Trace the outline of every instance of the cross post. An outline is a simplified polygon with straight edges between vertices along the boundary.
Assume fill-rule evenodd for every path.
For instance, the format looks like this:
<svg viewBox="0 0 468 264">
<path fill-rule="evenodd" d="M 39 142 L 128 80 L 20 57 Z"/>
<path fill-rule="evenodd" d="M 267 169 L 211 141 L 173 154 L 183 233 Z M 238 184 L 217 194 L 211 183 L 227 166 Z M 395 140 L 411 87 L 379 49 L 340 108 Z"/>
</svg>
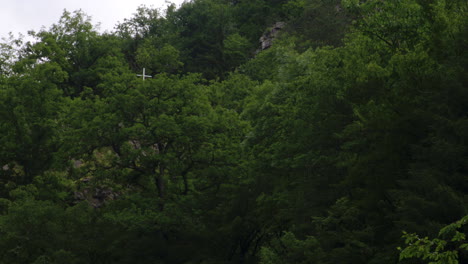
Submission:
<svg viewBox="0 0 468 264">
<path fill-rule="evenodd" d="M 141 76 L 143 80 L 144 81 L 146 77 L 150 78 L 153 76 L 149 75 L 146 75 L 145 72 L 145 68 L 143 68 L 143 74 L 138 74 L 136 75 L 140 77 Z"/>
</svg>

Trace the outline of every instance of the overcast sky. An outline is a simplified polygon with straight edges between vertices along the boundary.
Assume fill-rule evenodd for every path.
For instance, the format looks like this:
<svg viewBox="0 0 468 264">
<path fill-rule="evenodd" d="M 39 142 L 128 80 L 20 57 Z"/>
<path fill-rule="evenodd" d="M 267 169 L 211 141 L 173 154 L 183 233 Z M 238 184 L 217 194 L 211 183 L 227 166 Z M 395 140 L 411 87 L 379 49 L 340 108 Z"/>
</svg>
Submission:
<svg viewBox="0 0 468 264">
<path fill-rule="evenodd" d="M 80 9 L 92 17 L 93 24 L 101 23 L 101 31 L 110 30 L 120 21 L 121 22 L 126 18 L 130 18 L 136 10 L 138 6 L 143 5 L 150 7 L 160 8 L 168 5 L 166 0 L 0 0 L 0 38 L 6 37 L 10 31 L 16 34 L 20 32 L 24 34 L 29 30 L 33 30 L 38 31 L 44 25 L 47 29 L 52 24 L 57 22 L 65 9 L 69 11 L 74 11 Z M 168 0 L 178 5 L 184 0 Z"/>
</svg>

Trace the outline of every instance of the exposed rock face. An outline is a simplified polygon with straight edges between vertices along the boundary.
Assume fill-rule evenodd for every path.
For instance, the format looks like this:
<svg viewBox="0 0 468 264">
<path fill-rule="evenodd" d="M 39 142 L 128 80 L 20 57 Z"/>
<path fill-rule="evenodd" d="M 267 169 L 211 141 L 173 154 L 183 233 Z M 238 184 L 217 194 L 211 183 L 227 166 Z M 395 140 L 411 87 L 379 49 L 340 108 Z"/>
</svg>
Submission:
<svg viewBox="0 0 468 264">
<path fill-rule="evenodd" d="M 83 165 L 83 161 L 79 160 L 72 159 L 73 164 L 73 168 L 77 169 L 78 168 L 82 167 Z"/>
<path fill-rule="evenodd" d="M 263 50 L 267 49 L 272 46 L 274 40 L 277 36 L 280 31 L 286 26 L 286 23 L 284 22 L 277 22 L 273 25 L 272 29 L 265 33 L 260 39 L 261 46 L 261 50 Z"/>
<path fill-rule="evenodd" d="M 77 203 L 82 201 L 86 201 L 95 208 L 99 208 L 103 206 L 106 202 L 117 199 L 121 194 L 112 190 L 114 189 L 107 187 L 92 186 L 88 186 L 78 191 L 74 192 L 74 199 L 76 204 Z M 88 177 L 81 180 L 82 183 L 87 185 L 92 179 Z"/>
</svg>

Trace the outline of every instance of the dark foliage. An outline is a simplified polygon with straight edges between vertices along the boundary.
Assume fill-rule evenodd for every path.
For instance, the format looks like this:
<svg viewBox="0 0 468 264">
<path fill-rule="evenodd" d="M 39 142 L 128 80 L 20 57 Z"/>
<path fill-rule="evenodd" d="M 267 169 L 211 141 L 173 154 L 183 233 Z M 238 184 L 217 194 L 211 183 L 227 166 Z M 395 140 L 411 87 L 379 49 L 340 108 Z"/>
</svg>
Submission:
<svg viewBox="0 0 468 264">
<path fill-rule="evenodd" d="M 185 264 L 256 263 L 264 264 L 407 263 L 468 263 L 467 225 L 468 205 L 468 5 L 466 1 L 294 0 L 194 0 L 162 11 L 141 6 L 133 17 L 116 26 L 116 32 L 102 34 L 95 30 L 89 18 L 81 12 L 67 13 L 52 28 L 31 34 L 34 42 L 11 39 L 0 47 L 0 263 L 143 263 Z M 268 49 L 260 50 L 259 38 L 278 22 L 285 23 Z M 149 78 L 136 77 L 144 67 Z"/>
</svg>

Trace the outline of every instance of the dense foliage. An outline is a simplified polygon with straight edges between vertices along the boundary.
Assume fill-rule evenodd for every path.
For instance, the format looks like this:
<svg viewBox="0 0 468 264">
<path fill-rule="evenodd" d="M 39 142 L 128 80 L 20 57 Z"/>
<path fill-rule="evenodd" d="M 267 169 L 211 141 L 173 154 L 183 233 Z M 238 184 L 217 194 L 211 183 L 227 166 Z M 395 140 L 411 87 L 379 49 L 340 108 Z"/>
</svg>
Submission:
<svg viewBox="0 0 468 264">
<path fill-rule="evenodd" d="M 133 16 L 116 26 L 114 33 L 98 33 L 87 14 L 65 12 L 56 25 L 30 34 L 30 41 L 6 38 L 0 46 L 0 263 L 137 263 L 192 264 L 249 263 L 272 264 L 315 263 L 319 264 L 468 263 L 467 229 L 468 197 L 468 2 L 461 0 L 340 0 L 194 0 L 162 10 L 140 7 Z M 275 37 L 272 46 L 262 51 L 258 39 L 263 35 Z M 271 26 L 285 21 L 283 29 L 273 35 Z M 151 78 L 136 77 L 144 67 Z"/>
</svg>

